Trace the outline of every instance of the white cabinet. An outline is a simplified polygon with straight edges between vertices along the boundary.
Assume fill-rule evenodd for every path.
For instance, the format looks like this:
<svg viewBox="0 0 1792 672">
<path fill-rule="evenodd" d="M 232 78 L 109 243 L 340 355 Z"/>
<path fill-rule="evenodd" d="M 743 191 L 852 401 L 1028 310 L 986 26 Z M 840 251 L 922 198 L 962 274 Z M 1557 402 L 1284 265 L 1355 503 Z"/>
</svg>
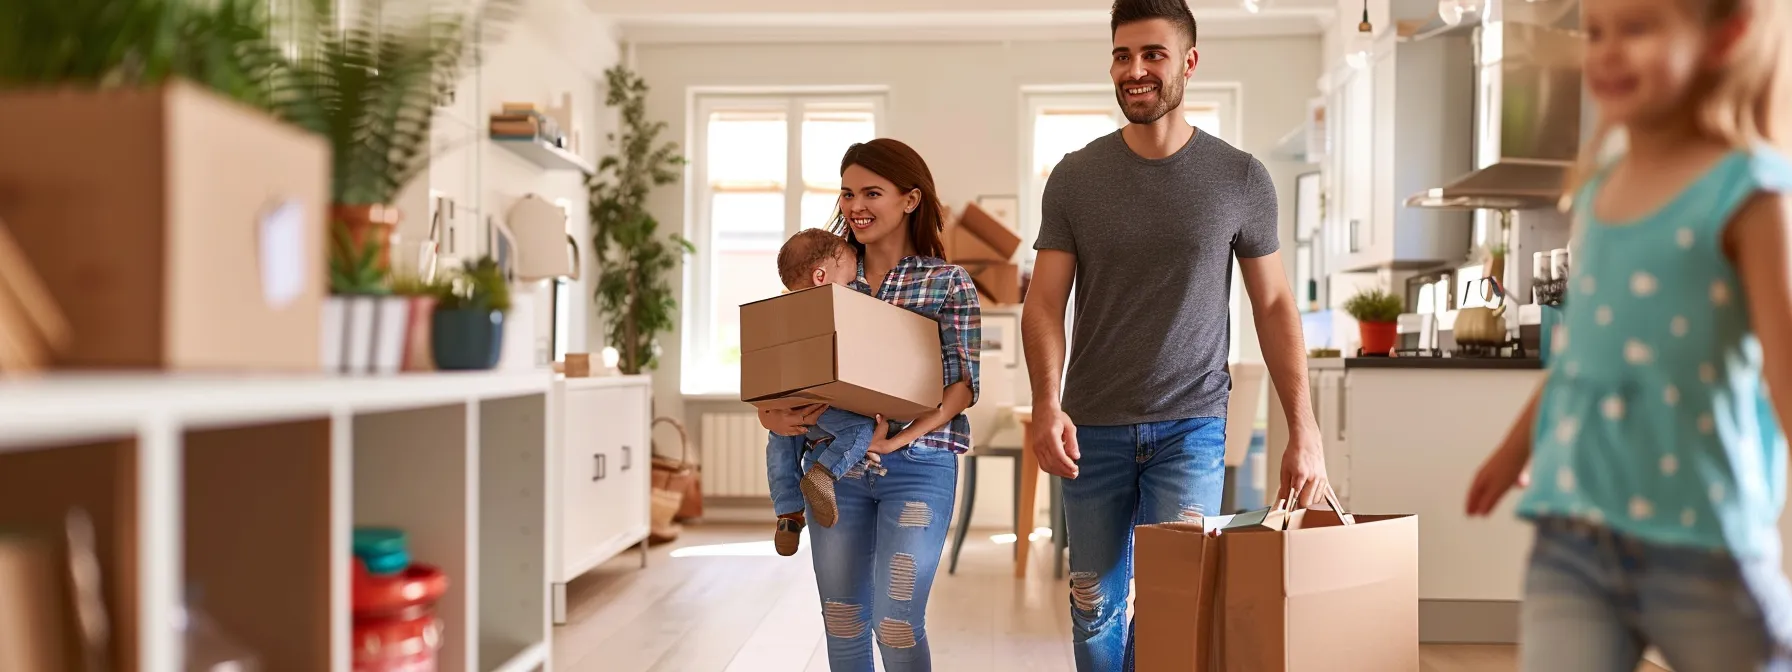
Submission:
<svg viewBox="0 0 1792 672">
<path fill-rule="evenodd" d="M 649 532 L 651 463 L 649 402 L 652 382 L 647 376 L 557 379 L 550 395 L 549 519 L 551 527 L 549 557 L 555 624 L 565 623 L 565 584 L 635 544 L 644 544 Z"/>
<path fill-rule="evenodd" d="M 1406 198 L 1459 177 L 1473 169 L 1474 76 L 1471 46 L 1466 37 L 1443 37 L 1405 43 L 1392 36 L 1381 39 L 1365 67 L 1342 69 L 1328 77 L 1328 122 L 1335 133 L 1332 152 L 1324 166 L 1329 191 L 1327 269 L 1336 272 L 1423 267 L 1459 261 L 1466 256 L 1472 224 L 1469 213 L 1407 208 Z"/>
<path fill-rule="evenodd" d="M 1496 448 L 1544 377 L 1543 371 L 1379 369 L 1350 369 L 1346 383 L 1352 509 L 1364 513 L 1405 513 L 1419 516 L 1420 600 L 1485 601 L 1516 601 L 1521 597 L 1523 572 L 1532 535 L 1530 527 L 1516 518 L 1515 507 L 1521 491 L 1510 492 L 1489 517 L 1469 519 L 1464 512 L 1467 489 L 1485 458 Z"/>
</svg>

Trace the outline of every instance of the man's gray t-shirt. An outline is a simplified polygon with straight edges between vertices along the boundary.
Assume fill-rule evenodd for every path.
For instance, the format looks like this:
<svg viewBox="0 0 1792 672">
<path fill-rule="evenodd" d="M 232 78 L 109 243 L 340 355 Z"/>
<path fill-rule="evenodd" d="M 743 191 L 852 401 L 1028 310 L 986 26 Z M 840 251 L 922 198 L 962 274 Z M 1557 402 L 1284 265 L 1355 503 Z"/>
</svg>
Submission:
<svg viewBox="0 0 1792 672">
<path fill-rule="evenodd" d="M 1227 364 L 1231 314 L 1229 301 L 1233 258 L 1258 258 L 1278 251 L 1278 204 L 1274 185 L 1261 161 L 1221 140 L 1198 130 L 1186 146 L 1165 159 L 1146 159 L 1131 151 L 1118 131 L 1068 155 L 1054 168 L 1043 193 L 1042 224 L 1034 249 L 1068 251 L 1076 256 L 1075 297 L 1068 371 L 1061 404 L 1074 423 L 1091 426 L 1111 426 L 1226 415 L 1230 383 Z"/>
</svg>

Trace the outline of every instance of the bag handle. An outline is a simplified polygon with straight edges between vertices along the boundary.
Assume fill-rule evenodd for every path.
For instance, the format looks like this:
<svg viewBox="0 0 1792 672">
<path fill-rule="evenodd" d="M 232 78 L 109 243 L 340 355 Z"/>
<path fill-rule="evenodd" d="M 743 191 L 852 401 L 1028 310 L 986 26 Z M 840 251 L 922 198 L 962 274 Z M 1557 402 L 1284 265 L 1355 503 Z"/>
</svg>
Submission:
<svg viewBox="0 0 1792 672">
<path fill-rule="evenodd" d="M 1323 500 L 1340 519 L 1343 525 L 1353 525 L 1354 521 L 1350 514 L 1345 510 L 1331 485 L 1327 482 L 1321 495 Z M 1290 498 L 1277 500 L 1274 510 L 1291 512 L 1295 510 L 1289 505 L 1298 500 L 1299 493 L 1291 493 Z"/>
</svg>

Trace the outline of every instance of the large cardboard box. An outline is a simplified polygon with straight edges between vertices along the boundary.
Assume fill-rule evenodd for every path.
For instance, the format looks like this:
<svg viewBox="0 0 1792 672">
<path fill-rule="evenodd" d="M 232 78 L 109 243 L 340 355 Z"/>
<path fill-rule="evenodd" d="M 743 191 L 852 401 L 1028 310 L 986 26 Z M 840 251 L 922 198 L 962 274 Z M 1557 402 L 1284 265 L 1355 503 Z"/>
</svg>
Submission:
<svg viewBox="0 0 1792 672">
<path fill-rule="evenodd" d="M 1286 530 L 1254 522 L 1225 530 L 1217 537 L 1203 533 L 1230 523 L 1231 516 L 1137 527 L 1135 545 L 1136 586 L 1135 627 L 1137 669 L 1141 672 L 1418 672 L 1418 525 L 1415 515 L 1354 515 L 1350 525 L 1330 510 L 1306 509 L 1288 513 Z"/>
<path fill-rule="evenodd" d="M 323 139 L 191 84 L 176 83 L 153 89 L 16 91 L 0 96 L 0 217 L 69 322 L 71 338 L 59 365 L 93 368 L 320 370 L 321 307 L 327 287 L 325 252 L 330 175 L 328 144 Z"/>
<path fill-rule="evenodd" d="M 943 376 L 938 322 L 839 285 L 828 284 L 741 306 L 741 399 L 761 408 L 785 408 L 819 402 L 868 416 L 882 414 L 888 419 L 909 421 L 937 408 L 941 402 Z"/>
<path fill-rule="evenodd" d="M 964 264 L 978 290 L 986 296 L 993 303 L 999 305 L 1010 305 L 1022 303 L 1023 297 L 1020 290 L 1020 269 L 1018 265 L 1010 263 L 996 263 L 992 264 Z"/>
<path fill-rule="evenodd" d="M 1022 243 L 1020 236 L 997 218 L 973 203 L 969 203 L 958 218 L 956 224 L 985 242 L 999 254 L 999 260 L 1005 261 L 1011 259 Z"/>
<path fill-rule="evenodd" d="M 995 248 L 962 226 L 955 222 L 946 227 L 943 233 L 943 241 L 947 261 L 963 265 L 975 263 L 999 263 L 1008 261 L 1008 257 L 1004 256 Z"/>
</svg>

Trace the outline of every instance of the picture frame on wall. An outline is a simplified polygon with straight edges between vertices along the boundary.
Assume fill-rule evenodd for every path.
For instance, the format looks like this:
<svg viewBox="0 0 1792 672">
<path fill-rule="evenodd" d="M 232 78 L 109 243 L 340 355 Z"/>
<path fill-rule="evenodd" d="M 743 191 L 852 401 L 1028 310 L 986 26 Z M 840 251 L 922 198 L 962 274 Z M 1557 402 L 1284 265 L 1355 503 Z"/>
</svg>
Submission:
<svg viewBox="0 0 1792 672">
<path fill-rule="evenodd" d="M 1321 174 L 1317 171 L 1300 174 L 1296 180 L 1295 238 L 1297 242 L 1306 242 L 1311 240 L 1320 227 L 1322 215 L 1320 202 Z"/>
<path fill-rule="evenodd" d="M 1000 362 L 1004 368 L 1018 368 L 1020 361 L 1020 321 L 1018 315 L 1010 313 L 983 313 L 981 325 L 981 359 L 985 362 Z"/>
</svg>

